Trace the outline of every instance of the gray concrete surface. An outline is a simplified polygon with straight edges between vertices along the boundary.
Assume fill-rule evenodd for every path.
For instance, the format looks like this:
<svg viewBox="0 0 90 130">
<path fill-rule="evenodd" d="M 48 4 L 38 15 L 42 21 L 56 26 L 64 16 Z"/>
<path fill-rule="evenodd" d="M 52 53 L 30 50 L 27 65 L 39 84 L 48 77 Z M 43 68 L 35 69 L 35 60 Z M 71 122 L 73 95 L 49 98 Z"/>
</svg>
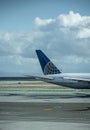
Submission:
<svg viewBox="0 0 90 130">
<path fill-rule="evenodd" d="M 49 121 L 58 122 L 64 121 L 62 122 L 72 122 L 76 123 L 74 122 L 83 123 L 90 123 L 90 104 L 88 103 L 33 103 L 33 102 L 31 103 L 27 102 L 29 103 L 24 102 L 20 103 L 21 102 L 0 102 L 0 120 L 12 120 L 17 121 L 17 120 L 21 121 L 22 120 L 27 121 L 25 120 L 30 121 L 47 121 L 45 122 Z"/>
<path fill-rule="evenodd" d="M 86 91 L 88 90 L 74 90 L 76 91 L 69 89 L 57 89 L 55 85 L 54 89 L 53 90 L 51 86 L 48 86 L 48 89 L 46 83 L 46 88 L 42 90 L 41 88 L 42 84 L 39 89 L 33 88 L 34 89 L 26 88 L 18 88 L 14 86 L 14 89 L 13 87 L 13 83 L 11 87 L 8 86 L 8 90 L 5 85 L 4 88 L 1 85 L 0 92 L 0 130 L 51 130 L 49 129 L 56 130 L 90 130 L 90 90 Z M 35 83 L 35 87 L 40 85 L 36 85 Z"/>
</svg>

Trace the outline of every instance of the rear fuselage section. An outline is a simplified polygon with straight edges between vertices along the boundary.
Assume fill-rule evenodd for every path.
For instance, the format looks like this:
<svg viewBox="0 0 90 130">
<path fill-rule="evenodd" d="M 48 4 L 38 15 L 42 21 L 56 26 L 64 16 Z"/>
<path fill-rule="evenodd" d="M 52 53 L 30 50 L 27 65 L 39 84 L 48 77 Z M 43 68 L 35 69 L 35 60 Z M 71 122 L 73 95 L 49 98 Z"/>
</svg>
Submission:
<svg viewBox="0 0 90 130">
<path fill-rule="evenodd" d="M 61 85 L 67 87 L 73 88 L 76 89 L 90 89 L 90 82 L 86 81 L 82 81 L 88 79 L 89 81 L 90 77 L 90 74 L 88 73 L 62 73 L 64 74 L 59 74 L 49 75 L 49 77 L 53 77 L 53 79 L 47 82 L 49 82 L 54 84 Z M 81 81 L 79 80 L 73 80 L 73 78 L 79 79 L 83 79 Z"/>
</svg>

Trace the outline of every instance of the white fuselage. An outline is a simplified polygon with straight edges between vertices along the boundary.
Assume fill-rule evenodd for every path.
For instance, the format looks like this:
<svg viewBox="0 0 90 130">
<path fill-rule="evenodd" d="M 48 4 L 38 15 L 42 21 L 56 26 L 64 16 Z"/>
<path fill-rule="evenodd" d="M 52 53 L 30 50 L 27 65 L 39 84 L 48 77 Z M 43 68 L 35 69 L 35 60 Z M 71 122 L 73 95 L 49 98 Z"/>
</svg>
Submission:
<svg viewBox="0 0 90 130">
<path fill-rule="evenodd" d="M 46 76 L 48 77 L 52 77 L 52 80 L 48 80 L 48 82 L 55 84 L 60 85 L 67 87 L 79 89 L 90 89 L 90 73 L 63 73 L 59 74 L 55 74 Z"/>
</svg>

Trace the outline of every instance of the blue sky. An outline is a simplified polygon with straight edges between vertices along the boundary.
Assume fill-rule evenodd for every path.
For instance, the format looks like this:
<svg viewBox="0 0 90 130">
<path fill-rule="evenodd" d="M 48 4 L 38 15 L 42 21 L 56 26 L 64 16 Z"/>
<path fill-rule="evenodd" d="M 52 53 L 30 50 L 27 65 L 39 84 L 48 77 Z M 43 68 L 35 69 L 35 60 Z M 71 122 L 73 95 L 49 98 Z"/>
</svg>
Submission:
<svg viewBox="0 0 90 130">
<path fill-rule="evenodd" d="M 81 14 L 82 15 L 90 15 L 90 11 L 89 7 L 90 3 L 90 0 L 0 0 L 0 27 L 3 32 L 3 30 L 8 31 L 17 31 L 26 30 L 30 31 L 34 26 L 34 21 L 35 17 L 46 18 L 44 19 L 50 18 L 54 18 L 58 15 L 63 13 L 67 13 L 71 10 L 75 12 L 77 12 Z"/>
<path fill-rule="evenodd" d="M 58 68 L 63 70 L 65 72 L 90 72 L 90 51 L 89 53 L 90 47 L 90 9 L 89 4 L 90 6 L 90 0 L 0 0 L 0 68 L 1 76 L 4 72 L 15 73 L 21 73 L 38 74 L 42 74 L 37 58 L 35 52 L 36 49 L 40 49 L 44 51 L 53 61 L 58 67 Z"/>
</svg>

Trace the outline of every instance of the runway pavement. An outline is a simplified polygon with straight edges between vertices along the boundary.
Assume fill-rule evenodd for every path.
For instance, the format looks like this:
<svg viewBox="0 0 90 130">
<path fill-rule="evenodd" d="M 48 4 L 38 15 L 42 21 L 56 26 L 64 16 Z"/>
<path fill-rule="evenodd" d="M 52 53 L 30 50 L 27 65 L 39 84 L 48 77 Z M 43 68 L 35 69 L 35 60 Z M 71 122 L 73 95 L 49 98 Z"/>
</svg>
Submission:
<svg viewBox="0 0 90 130">
<path fill-rule="evenodd" d="M 88 103 L 78 103 L 80 104 L 76 103 L 42 103 L 44 102 L 40 103 L 29 103 L 21 102 L 23 103 L 17 102 L 19 103 L 15 102 L 14 103 L 10 102 L 1 102 L 0 105 L 0 120 L 11 120 L 18 121 L 16 120 L 23 121 L 21 120 L 27 121 L 25 120 L 30 121 L 45 121 L 62 122 L 60 121 L 67 122 L 72 122 L 76 123 L 74 122 L 83 123 L 90 123 L 90 104 Z"/>
<path fill-rule="evenodd" d="M 23 90 L 19 88 L 20 90 L 11 89 L 11 85 L 10 87 L 10 91 L 9 88 L 5 90 L 5 88 L 0 90 L 0 130 L 51 130 L 49 129 L 56 130 L 89 130 L 90 128 L 90 92 L 84 91 L 79 91 L 79 92 L 75 90 L 76 91 L 69 89 L 55 89 L 54 87 L 54 90 L 49 88 L 50 89 L 45 89 L 41 90 L 40 88 L 38 89 L 29 89 Z"/>
<path fill-rule="evenodd" d="M 51 130 L 49 129 L 56 130 L 89 130 L 90 128 L 90 103 L 49 103 L 51 102 L 47 103 L 31 102 L 33 103 L 27 102 L 0 102 L 0 130 L 31 130 Z"/>
</svg>

